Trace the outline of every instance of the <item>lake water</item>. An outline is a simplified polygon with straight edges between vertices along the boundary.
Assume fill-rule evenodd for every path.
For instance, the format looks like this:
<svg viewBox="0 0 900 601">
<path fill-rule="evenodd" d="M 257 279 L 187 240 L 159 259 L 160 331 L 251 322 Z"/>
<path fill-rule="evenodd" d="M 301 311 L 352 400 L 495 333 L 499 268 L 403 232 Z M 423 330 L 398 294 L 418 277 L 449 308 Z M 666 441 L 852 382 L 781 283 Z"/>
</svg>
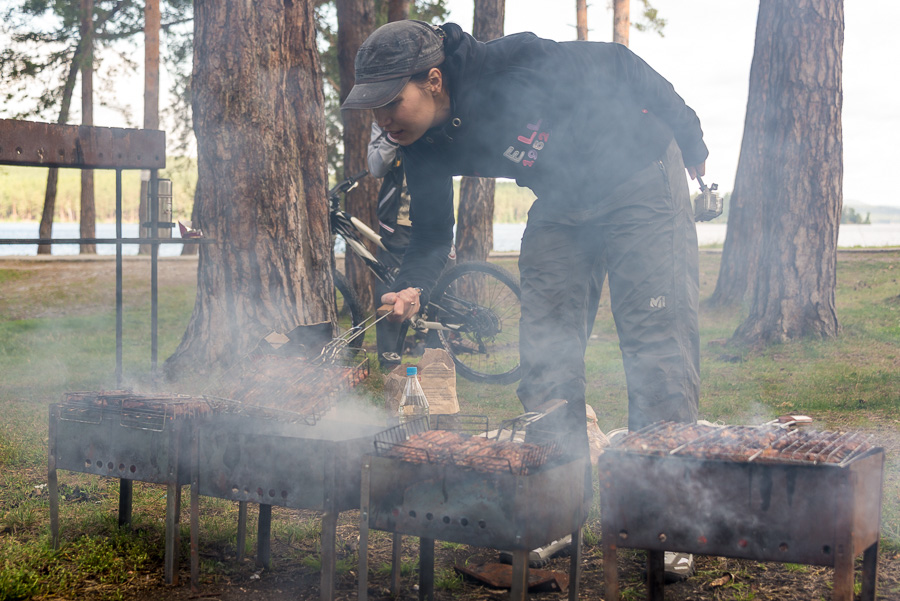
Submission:
<svg viewBox="0 0 900 601">
<path fill-rule="evenodd" d="M 840 227 L 838 244 L 840 248 L 900 246 L 900 223 L 866 225 L 846 224 Z M 494 251 L 519 251 L 525 224 L 494 224 Z M 38 237 L 39 224 L 35 222 L 16 222 L 12 223 L 0 223 L 0 239 L 29 239 Z M 725 241 L 726 224 L 714 224 L 702 223 L 697 225 L 698 239 L 701 246 L 720 245 Z M 79 234 L 78 223 L 58 223 L 53 226 L 53 238 L 77 238 Z M 0 255 L 37 255 L 37 245 L 0 245 Z M 78 255 L 78 244 L 65 245 L 53 245 L 52 255 Z M 101 224 L 96 225 L 96 238 L 113 238 L 115 234 L 115 224 Z M 181 254 L 182 244 L 162 244 L 160 248 L 160 256 L 177 256 Z M 123 224 L 123 236 L 130 238 L 138 237 L 138 224 Z M 97 253 L 103 255 L 115 255 L 115 245 L 97 245 Z M 126 255 L 138 255 L 138 244 L 125 244 L 122 252 Z M 344 252 L 342 241 L 337 242 L 335 251 Z M 177 228 L 172 231 L 174 239 L 180 238 Z"/>
</svg>

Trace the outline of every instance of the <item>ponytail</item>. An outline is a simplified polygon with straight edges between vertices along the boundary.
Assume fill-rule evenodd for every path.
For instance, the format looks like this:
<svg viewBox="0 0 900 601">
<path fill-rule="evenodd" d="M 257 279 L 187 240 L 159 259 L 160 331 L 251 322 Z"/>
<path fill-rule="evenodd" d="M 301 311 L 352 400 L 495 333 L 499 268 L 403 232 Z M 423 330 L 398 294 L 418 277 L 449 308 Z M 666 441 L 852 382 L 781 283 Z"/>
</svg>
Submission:
<svg viewBox="0 0 900 601">
<path fill-rule="evenodd" d="M 444 51 L 447 56 L 455 52 L 464 38 L 464 33 L 461 27 L 457 23 L 446 23 L 440 27 L 444 34 Z"/>
</svg>

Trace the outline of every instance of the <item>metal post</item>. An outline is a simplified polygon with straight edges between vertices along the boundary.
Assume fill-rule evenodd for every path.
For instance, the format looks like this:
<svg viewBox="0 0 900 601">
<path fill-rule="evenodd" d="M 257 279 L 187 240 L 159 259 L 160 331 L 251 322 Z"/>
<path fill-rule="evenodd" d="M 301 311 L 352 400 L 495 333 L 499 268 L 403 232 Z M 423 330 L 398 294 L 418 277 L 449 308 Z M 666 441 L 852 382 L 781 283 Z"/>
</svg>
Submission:
<svg viewBox="0 0 900 601">
<path fill-rule="evenodd" d="M 56 437 L 58 414 L 58 409 L 57 405 L 51 405 L 50 410 L 48 441 L 49 450 L 48 457 L 48 481 L 50 512 L 51 539 L 53 548 L 57 549 L 59 545 L 59 525 L 58 514 L 59 510 L 57 468 L 56 470 L 57 450 Z"/>
<path fill-rule="evenodd" d="M 527 591 L 528 589 L 528 572 L 529 550 L 514 550 L 512 553 L 512 573 L 510 595 L 510 601 L 525 601 L 528 597 Z"/>
<path fill-rule="evenodd" d="M 390 581 L 390 592 L 393 597 L 399 596 L 400 583 L 402 572 L 402 534 L 394 532 L 392 536 L 391 572 Z"/>
<path fill-rule="evenodd" d="M 569 601 L 578 601 L 578 597 L 580 585 L 582 554 L 582 547 L 583 537 L 582 528 L 578 528 L 571 536 L 570 571 L 569 569 L 569 590 L 568 597 Z"/>
<path fill-rule="evenodd" d="M 359 557 L 358 574 L 358 601 L 367 601 L 368 554 L 369 513 L 370 491 L 370 460 L 367 456 L 363 462 L 361 477 L 360 522 L 359 529 L 359 544 L 358 553 Z"/>
<path fill-rule="evenodd" d="M 151 372 L 155 375 L 158 362 L 158 254 L 159 250 L 158 233 L 158 170 L 152 169 L 148 192 L 151 217 L 150 221 L 151 227 L 150 231 L 153 242 L 151 242 Z"/>
<path fill-rule="evenodd" d="M 246 543 L 247 517 L 247 501 L 238 501 L 238 507 L 239 511 L 238 516 L 237 546 L 236 553 L 236 557 L 238 561 L 243 560 Z"/>
<path fill-rule="evenodd" d="M 654 550 L 647 550 L 647 575 L 648 601 L 662 601 L 664 598 L 664 551 Z"/>
<path fill-rule="evenodd" d="M 116 169 L 116 244 L 116 381 L 116 386 L 119 390 L 122 386 L 123 374 L 123 265 L 122 242 L 122 169 Z M 133 492 L 133 481 L 126 479 L 120 479 L 118 522 L 120 527 L 130 525 L 132 520 Z"/>
<path fill-rule="evenodd" d="M 434 601 L 434 573 L 435 543 L 435 539 L 420 537 L 419 585 L 418 597 L 419 601 Z"/>
<path fill-rule="evenodd" d="M 115 209 L 116 217 L 116 386 L 120 390 L 122 386 L 123 370 L 123 281 L 122 228 L 122 169 L 116 169 L 116 205 Z"/>
<path fill-rule="evenodd" d="M 258 526 L 257 549 L 257 564 L 265 568 L 269 568 L 270 564 L 271 554 L 270 540 L 271 536 L 271 522 L 272 506 L 268 504 L 259 504 Z"/>
<path fill-rule="evenodd" d="M 199 441 L 198 428 L 191 426 L 191 476 L 190 499 L 190 555 L 191 591 L 195 594 L 199 592 L 199 573 L 200 569 L 199 550 Z"/>
</svg>

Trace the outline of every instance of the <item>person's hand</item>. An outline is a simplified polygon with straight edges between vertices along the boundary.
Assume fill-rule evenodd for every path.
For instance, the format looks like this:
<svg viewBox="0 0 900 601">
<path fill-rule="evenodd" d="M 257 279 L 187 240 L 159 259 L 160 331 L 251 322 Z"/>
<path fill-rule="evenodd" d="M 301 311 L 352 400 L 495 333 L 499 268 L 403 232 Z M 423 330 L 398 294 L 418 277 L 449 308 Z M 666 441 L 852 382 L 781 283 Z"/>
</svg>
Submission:
<svg viewBox="0 0 900 601">
<path fill-rule="evenodd" d="M 705 161 L 697 165 L 685 167 L 692 180 L 694 180 L 699 176 L 701 177 L 705 175 Z"/>
<path fill-rule="evenodd" d="M 384 304 L 393 305 L 393 310 L 387 320 L 394 322 L 401 322 L 410 319 L 417 314 L 420 309 L 420 290 L 416 288 L 407 288 L 398 292 L 388 292 L 382 296 L 381 301 Z"/>
</svg>

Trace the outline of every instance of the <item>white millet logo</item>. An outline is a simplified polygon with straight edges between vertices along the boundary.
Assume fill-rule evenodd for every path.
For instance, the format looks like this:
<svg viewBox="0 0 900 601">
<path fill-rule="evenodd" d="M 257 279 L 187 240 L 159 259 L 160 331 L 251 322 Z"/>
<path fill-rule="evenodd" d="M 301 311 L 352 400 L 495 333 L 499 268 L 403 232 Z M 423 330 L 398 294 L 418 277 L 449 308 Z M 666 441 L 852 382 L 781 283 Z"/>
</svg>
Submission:
<svg viewBox="0 0 900 601">
<path fill-rule="evenodd" d="M 663 294 L 663 296 L 654 297 L 650 299 L 650 307 L 657 309 L 666 308 L 666 298 Z"/>
</svg>

